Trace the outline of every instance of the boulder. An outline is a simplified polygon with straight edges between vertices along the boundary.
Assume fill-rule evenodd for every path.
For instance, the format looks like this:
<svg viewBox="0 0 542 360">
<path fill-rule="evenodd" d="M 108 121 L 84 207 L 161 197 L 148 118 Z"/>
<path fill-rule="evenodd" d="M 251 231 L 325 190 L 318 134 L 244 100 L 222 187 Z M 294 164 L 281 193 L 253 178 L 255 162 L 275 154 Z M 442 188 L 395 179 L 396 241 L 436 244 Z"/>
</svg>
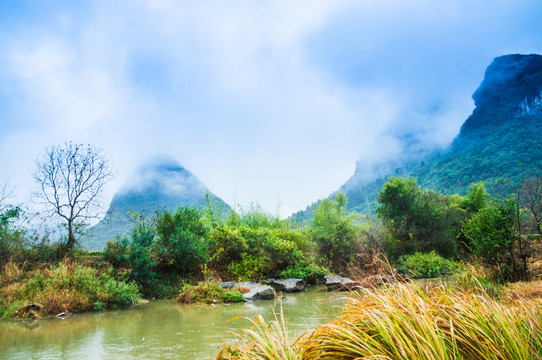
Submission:
<svg viewBox="0 0 542 360">
<path fill-rule="evenodd" d="M 330 275 L 325 277 L 326 281 L 327 291 L 348 291 L 353 290 L 360 287 L 360 283 L 352 280 L 348 278 L 337 275 Z"/>
<path fill-rule="evenodd" d="M 266 281 L 266 284 L 271 286 L 277 291 L 289 293 L 296 292 L 300 292 L 304 291 L 305 287 L 305 281 L 302 279 L 286 279 L 280 280 L 270 279 Z"/>
<path fill-rule="evenodd" d="M 261 300 L 271 300 L 275 298 L 275 291 L 272 287 L 259 284 L 251 282 L 242 282 L 238 284 L 238 285 L 245 298 L 246 301 Z"/>
<path fill-rule="evenodd" d="M 232 288 L 238 285 L 236 284 L 238 283 L 232 282 L 221 282 L 219 285 L 221 288 L 228 289 Z"/>
</svg>

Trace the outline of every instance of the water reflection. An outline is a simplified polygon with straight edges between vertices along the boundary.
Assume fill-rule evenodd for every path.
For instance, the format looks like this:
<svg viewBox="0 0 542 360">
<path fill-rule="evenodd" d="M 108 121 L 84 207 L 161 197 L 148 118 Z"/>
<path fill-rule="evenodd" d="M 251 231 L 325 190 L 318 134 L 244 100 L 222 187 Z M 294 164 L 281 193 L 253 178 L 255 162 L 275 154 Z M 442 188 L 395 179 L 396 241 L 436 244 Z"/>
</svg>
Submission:
<svg viewBox="0 0 542 360">
<path fill-rule="evenodd" d="M 280 308 L 280 300 L 274 300 L 240 304 L 211 306 L 203 305 L 181 305 L 166 301 L 155 301 L 132 310 L 85 314 L 63 320 L 55 319 L 47 319 L 32 323 L 22 322 L 0 324 L 0 358 L 15 359 L 114 359 L 141 358 L 210 359 L 216 355 L 226 334 L 230 331 L 250 326 L 246 320 L 227 321 L 237 317 L 252 317 L 256 314 L 262 314 L 267 321 L 274 319 L 273 311 L 278 312 Z M 284 313 L 296 335 L 313 328 L 332 317 L 339 306 L 344 304 L 345 297 L 327 293 L 324 288 L 317 288 L 303 293 L 286 294 L 282 301 Z"/>
</svg>

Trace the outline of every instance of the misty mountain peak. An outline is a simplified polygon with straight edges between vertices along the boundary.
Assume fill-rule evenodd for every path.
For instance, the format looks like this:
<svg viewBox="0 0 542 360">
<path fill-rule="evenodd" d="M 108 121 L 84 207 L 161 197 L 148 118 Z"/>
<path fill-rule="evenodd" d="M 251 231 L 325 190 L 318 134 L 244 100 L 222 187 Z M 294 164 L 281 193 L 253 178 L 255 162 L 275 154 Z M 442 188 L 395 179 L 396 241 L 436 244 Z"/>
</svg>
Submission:
<svg viewBox="0 0 542 360">
<path fill-rule="evenodd" d="M 119 194 L 134 193 L 142 193 L 149 192 L 155 194 L 158 192 L 165 193 L 169 193 L 169 195 L 180 195 L 188 193 L 203 193 L 207 192 L 206 187 L 189 171 L 184 168 L 179 162 L 168 156 L 164 155 L 161 155 L 150 158 L 137 169 L 123 188 L 119 190 Z"/>
<path fill-rule="evenodd" d="M 205 204 L 207 194 L 211 202 L 223 205 L 225 210 L 229 208 L 220 198 L 211 193 L 207 187 L 195 176 L 178 162 L 169 156 L 159 155 L 151 158 L 143 163 L 132 175 L 127 183 L 114 195 L 105 218 L 98 224 L 92 228 L 84 241 L 90 249 L 102 249 L 105 243 L 119 233 L 126 233 L 133 225 L 128 215 L 129 212 L 147 215 L 166 209 L 173 212 L 180 206 L 194 206 L 201 209 Z"/>
<path fill-rule="evenodd" d="M 533 54 L 531 55 L 522 55 L 515 54 L 496 57 L 486 70 L 483 82 L 473 95 L 473 99 L 477 107 L 493 104 L 517 106 L 519 102 L 525 99 L 531 100 L 539 95 L 542 88 L 542 56 Z"/>
</svg>

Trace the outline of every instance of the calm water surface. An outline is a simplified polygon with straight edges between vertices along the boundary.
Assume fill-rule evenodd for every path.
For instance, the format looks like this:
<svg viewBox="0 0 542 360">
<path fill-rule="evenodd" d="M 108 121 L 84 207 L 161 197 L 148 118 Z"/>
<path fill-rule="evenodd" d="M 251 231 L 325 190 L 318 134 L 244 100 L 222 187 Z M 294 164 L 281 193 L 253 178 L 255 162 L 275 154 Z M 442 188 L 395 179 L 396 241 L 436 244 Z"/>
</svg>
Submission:
<svg viewBox="0 0 542 360">
<path fill-rule="evenodd" d="M 138 306 L 130 310 L 83 314 L 63 320 L 49 319 L 32 322 L 0 323 L 0 359 L 128 359 L 132 358 L 155 359 L 212 359 L 218 353 L 224 337 L 229 331 L 250 327 L 250 323 L 243 319 L 228 321 L 237 317 L 246 317 L 253 318 L 255 314 L 260 314 L 268 321 L 274 319 L 273 311 L 278 313 L 280 308 L 280 300 L 263 301 L 241 304 L 209 306 L 203 305 L 183 305 L 161 300 Z M 302 293 L 286 294 L 282 301 L 283 311 L 296 336 L 332 318 L 345 301 L 345 295 L 338 293 L 328 293 L 323 286 Z"/>
</svg>

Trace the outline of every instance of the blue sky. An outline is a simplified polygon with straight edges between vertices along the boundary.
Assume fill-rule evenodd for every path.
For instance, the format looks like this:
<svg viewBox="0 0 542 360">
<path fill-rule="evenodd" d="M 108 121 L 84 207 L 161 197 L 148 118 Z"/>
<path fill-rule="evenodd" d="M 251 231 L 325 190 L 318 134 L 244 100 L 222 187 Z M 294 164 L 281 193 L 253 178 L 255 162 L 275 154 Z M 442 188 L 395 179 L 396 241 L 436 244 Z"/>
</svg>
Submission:
<svg viewBox="0 0 542 360">
<path fill-rule="evenodd" d="M 410 1 L 175 1 L 171 0 L 81 1 L 2 1 L 0 5 L 0 182 L 14 186 L 15 201 L 27 201 L 33 186 L 31 174 L 35 159 L 47 146 L 72 140 L 102 147 L 112 158 L 117 176 L 108 189 L 108 197 L 130 179 L 130 174 L 145 160 L 157 154 L 167 154 L 179 161 L 229 204 L 257 202 L 270 211 L 287 215 L 336 190 L 353 174 L 358 159 L 365 165 L 402 155 L 401 138 L 408 135 L 421 139 L 428 148 L 448 145 L 473 109 L 471 96 L 483 78 L 484 71 L 494 57 L 511 53 L 542 53 L 541 1 L 451 1 L 414 0 Z"/>
</svg>

